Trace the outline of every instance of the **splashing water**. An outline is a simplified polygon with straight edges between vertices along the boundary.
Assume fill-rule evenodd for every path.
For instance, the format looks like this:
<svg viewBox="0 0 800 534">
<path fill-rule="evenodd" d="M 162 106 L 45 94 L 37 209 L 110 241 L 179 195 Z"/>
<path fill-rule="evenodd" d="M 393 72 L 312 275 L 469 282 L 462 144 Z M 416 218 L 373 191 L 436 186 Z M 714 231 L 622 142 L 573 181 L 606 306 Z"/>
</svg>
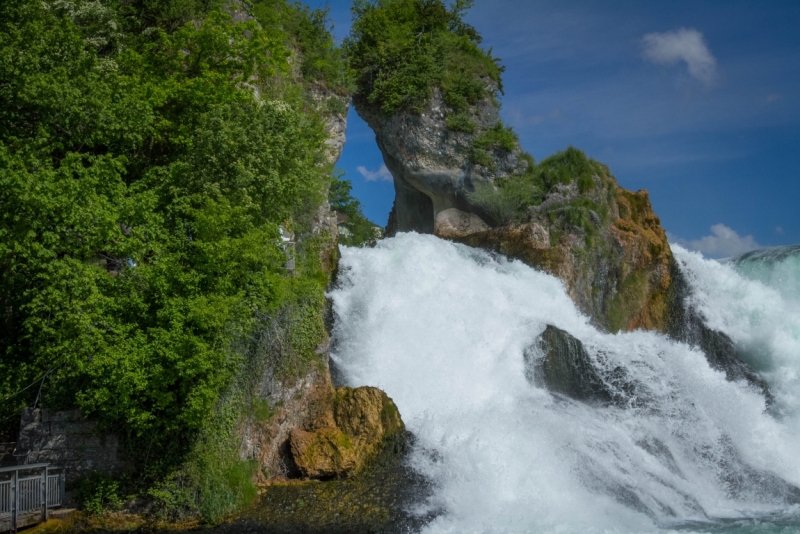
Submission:
<svg viewBox="0 0 800 534">
<path fill-rule="evenodd" d="M 694 289 L 693 300 L 712 326 L 729 334 L 759 366 L 776 394 L 779 416 L 767 415 L 763 397 L 743 383 L 727 382 L 723 373 L 710 368 L 701 352 L 654 333 L 637 332 L 613 335 L 597 331 L 577 310 L 558 279 L 520 264 L 430 236 L 403 233 L 370 249 L 343 249 L 338 287 L 331 292 L 336 318 L 333 358 L 350 385 L 380 386 L 395 400 L 409 429 L 418 437 L 412 466 L 429 477 L 435 491 L 426 508 L 441 512 L 425 532 L 560 533 L 709 532 L 798 532 L 800 528 L 800 428 L 797 372 L 800 368 L 800 310 L 773 288 L 741 278 L 733 269 L 677 248 L 675 252 Z M 623 404 L 591 405 L 552 395 L 526 381 L 523 354 L 550 323 L 580 339 L 602 377 L 622 368 L 634 387 Z"/>
</svg>

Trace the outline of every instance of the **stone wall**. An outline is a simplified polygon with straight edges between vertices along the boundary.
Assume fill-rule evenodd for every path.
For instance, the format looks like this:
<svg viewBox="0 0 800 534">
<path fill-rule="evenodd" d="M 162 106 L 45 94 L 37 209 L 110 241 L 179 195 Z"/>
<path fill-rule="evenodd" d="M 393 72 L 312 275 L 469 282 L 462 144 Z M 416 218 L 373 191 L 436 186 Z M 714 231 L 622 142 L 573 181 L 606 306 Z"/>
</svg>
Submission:
<svg viewBox="0 0 800 534">
<path fill-rule="evenodd" d="M 55 412 L 47 410 L 26 408 L 21 415 L 21 428 L 17 446 L 17 454 L 28 452 L 27 463 L 49 463 L 54 466 L 66 468 L 67 481 L 72 481 L 97 471 L 108 473 L 118 473 L 126 469 L 126 464 L 119 455 L 119 438 L 112 434 L 98 435 L 95 422 L 86 420 L 78 410 Z"/>
</svg>

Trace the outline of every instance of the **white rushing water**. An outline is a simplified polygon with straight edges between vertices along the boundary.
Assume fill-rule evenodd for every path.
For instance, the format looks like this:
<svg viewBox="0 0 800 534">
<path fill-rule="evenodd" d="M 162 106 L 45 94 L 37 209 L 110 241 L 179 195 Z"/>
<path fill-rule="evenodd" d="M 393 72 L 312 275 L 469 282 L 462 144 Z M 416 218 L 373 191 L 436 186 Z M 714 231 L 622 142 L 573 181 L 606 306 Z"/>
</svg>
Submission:
<svg viewBox="0 0 800 534">
<path fill-rule="evenodd" d="M 799 524 L 800 512 L 791 485 L 800 486 L 800 399 L 797 395 L 800 366 L 800 308 L 776 290 L 737 275 L 733 268 L 675 249 L 696 292 L 694 298 L 713 326 L 743 345 L 772 386 L 777 400 L 777 416 L 766 414 L 764 398 L 745 384 L 727 382 L 723 373 L 710 368 L 701 352 L 656 334 L 640 332 L 613 335 L 599 332 L 578 312 L 558 279 L 518 263 L 495 258 L 484 252 L 423 235 L 402 234 L 370 249 L 343 249 L 338 287 L 331 292 L 336 316 L 334 360 L 351 386 L 370 385 L 382 388 L 395 400 L 408 427 L 417 437 L 412 466 L 432 479 L 434 492 L 426 507 L 442 512 L 424 530 L 433 533 L 497 532 L 575 533 L 697 531 L 798 532 L 797 527 L 774 527 L 780 524 Z M 525 380 L 523 352 L 550 323 L 581 339 L 601 374 L 623 369 L 634 389 L 626 405 L 598 406 L 556 397 Z M 769 527 L 751 529 L 751 517 L 769 517 Z"/>
</svg>

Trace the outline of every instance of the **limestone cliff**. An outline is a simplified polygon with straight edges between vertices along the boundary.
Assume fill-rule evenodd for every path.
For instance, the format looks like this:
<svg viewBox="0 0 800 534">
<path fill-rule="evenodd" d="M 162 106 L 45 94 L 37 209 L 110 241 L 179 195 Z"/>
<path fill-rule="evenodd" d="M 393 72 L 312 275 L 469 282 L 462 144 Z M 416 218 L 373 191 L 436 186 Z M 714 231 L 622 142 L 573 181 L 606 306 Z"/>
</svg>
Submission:
<svg viewBox="0 0 800 534">
<path fill-rule="evenodd" d="M 394 402 L 380 390 L 367 387 L 355 389 L 333 387 L 328 362 L 329 341 L 327 334 L 316 350 L 322 366 L 294 379 L 280 376 L 280 372 L 273 366 L 268 365 L 261 370 L 253 392 L 254 403 L 264 403 L 268 413 L 259 417 L 255 414 L 243 422 L 239 432 L 241 436 L 240 459 L 257 461 L 256 481 L 260 484 L 290 478 L 310 478 L 323 479 L 342 476 L 358 471 L 377 454 L 388 438 L 405 428 Z M 328 137 L 326 159 L 332 165 L 338 160 L 345 142 L 347 99 L 316 86 L 310 92 L 311 99 L 320 110 L 339 109 L 343 111 L 325 113 Z M 323 238 L 326 245 L 319 249 L 323 268 L 330 277 L 335 272 L 338 258 L 338 241 L 337 218 L 325 201 L 314 214 L 309 234 Z M 278 316 L 265 326 L 270 342 L 267 350 L 278 353 L 289 344 L 290 328 Z M 302 240 L 310 236 L 298 235 L 297 239 Z M 332 98 L 339 105 L 330 105 Z"/>
<path fill-rule="evenodd" d="M 475 129 L 471 132 L 448 128 L 447 117 L 452 112 L 445 103 L 441 89 L 435 89 L 424 110 L 420 113 L 404 110 L 388 116 L 356 96 L 353 101 L 357 111 L 375 132 L 377 142 L 387 167 L 393 175 L 396 195 L 388 230 L 389 236 L 398 231 L 416 231 L 422 233 L 433 233 L 439 216 L 448 209 L 456 209 L 464 213 L 473 214 L 473 226 L 486 229 L 478 208 L 471 203 L 468 196 L 477 183 L 486 182 L 526 169 L 527 161 L 519 158 L 521 151 L 517 146 L 510 150 L 494 145 L 483 150 L 491 158 L 477 163 L 474 156 L 475 142 L 495 128 L 502 127 L 495 98 L 498 87 L 489 79 L 485 84 L 486 96 L 469 109 L 468 116 Z"/>
</svg>

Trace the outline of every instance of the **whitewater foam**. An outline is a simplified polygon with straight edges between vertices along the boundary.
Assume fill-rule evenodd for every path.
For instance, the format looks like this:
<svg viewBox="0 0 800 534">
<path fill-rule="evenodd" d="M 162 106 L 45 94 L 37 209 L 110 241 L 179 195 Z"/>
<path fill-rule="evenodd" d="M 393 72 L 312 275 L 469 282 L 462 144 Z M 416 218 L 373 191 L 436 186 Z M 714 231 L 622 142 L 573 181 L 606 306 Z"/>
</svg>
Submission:
<svg viewBox="0 0 800 534">
<path fill-rule="evenodd" d="M 430 236 L 403 233 L 370 249 L 343 249 L 338 286 L 330 293 L 336 316 L 333 358 L 351 386 L 380 386 L 395 400 L 409 429 L 418 437 L 411 464 L 431 479 L 435 491 L 426 508 L 441 511 L 425 532 L 583 532 L 655 532 L 694 525 L 692 530 L 716 529 L 721 521 L 777 515 L 797 517 L 790 484 L 800 485 L 799 426 L 795 417 L 797 378 L 782 376 L 800 367 L 791 356 L 791 336 L 766 348 L 765 374 L 776 389 L 785 416 L 779 419 L 765 413 L 765 400 L 745 383 L 728 383 L 723 373 L 710 368 L 701 352 L 653 333 L 637 332 L 613 335 L 599 332 L 577 310 L 558 279 L 520 264 Z M 523 353 L 550 323 L 580 338 L 602 376 L 622 367 L 636 388 L 623 406 L 589 405 L 553 395 L 526 382 Z M 731 268 L 676 250 L 693 286 L 702 286 L 693 296 L 712 324 L 740 343 L 770 343 L 752 312 L 761 297 L 769 300 L 767 307 L 784 303 L 782 323 L 774 329 L 793 325 L 800 316 L 766 287 L 741 289 L 749 284 Z"/>
</svg>

